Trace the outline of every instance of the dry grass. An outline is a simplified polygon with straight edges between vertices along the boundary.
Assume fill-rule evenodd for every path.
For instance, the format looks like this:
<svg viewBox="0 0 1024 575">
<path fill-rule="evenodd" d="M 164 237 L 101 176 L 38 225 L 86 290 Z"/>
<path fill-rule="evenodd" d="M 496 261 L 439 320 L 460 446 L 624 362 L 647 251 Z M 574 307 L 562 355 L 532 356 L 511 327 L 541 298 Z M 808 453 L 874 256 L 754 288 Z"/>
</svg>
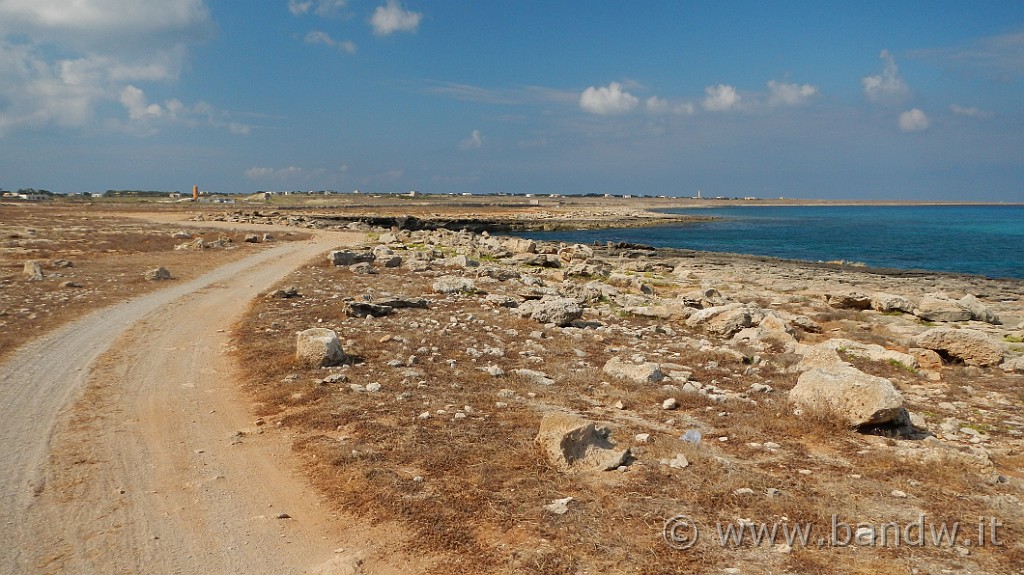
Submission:
<svg viewBox="0 0 1024 575">
<path fill-rule="evenodd" d="M 827 532 L 834 513 L 851 522 L 911 521 L 923 512 L 932 520 L 968 522 L 980 515 L 1002 513 L 990 499 L 1008 488 L 988 482 L 993 471 L 954 451 L 938 462 L 925 456 L 924 443 L 863 436 L 824 414 L 795 415 L 784 394 L 797 379 L 784 369 L 792 363 L 776 350 L 765 351 L 767 363 L 751 374 L 746 364 L 727 354 L 694 350 L 685 340 L 708 336 L 671 321 L 672 336 L 654 329 L 665 322 L 607 312 L 599 319 L 615 329 L 587 330 L 549 329 L 491 306 L 480 294 L 447 297 L 429 293 L 434 272 L 389 271 L 367 276 L 317 263 L 281 282 L 298 287 L 301 298 L 259 300 L 234 333 L 260 418 L 293 434 L 311 480 L 339 508 L 408 533 L 405 551 L 450 557 L 436 566 L 435 573 L 645 573 L 713 572 L 738 566 L 746 573 L 854 573 L 935 571 L 1013 572 L 1021 548 L 977 548 L 966 556 L 940 548 L 798 548 L 787 554 L 766 546 L 718 546 L 713 525 L 738 521 L 808 523 Z M 614 427 L 613 440 L 631 449 L 636 461 L 623 472 L 576 475 L 560 473 L 543 458 L 533 441 L 543 411 L 567 408 Z M 694 379 L 742 395 L 753 382 L 770 382 L 776 392 L 720 403 L 707 397 L 612 379 L 599 369 L 608 358 L 633 356 L 685 366 Z M 357 361 L 339 368 L 309 369 L 293 362 L 294 332 L 314 326 L 334 328 Z M 382 319 L 347 318 L 343 300 L 427 295 L 431 309 L 404 309 Z M 670 549 L 661 538 L 665 520 L 685 513 L 704 528 L 699 547 L 689 552 Z M 864 370 L 894 379 L 898 386 L 925 386 L 928 381 L 895 365 L 855 363 Z M 822 312 L 816 316 L 830 329 L 864 320 L 856 312 Z M 520 368 L 540 370 L 556 378 L 555 386 L 540 386 L 512 372 Z M 552 515 L 541 506 L 566 496 L 574 498 L 567 515 Z M 1020 457 L 1012 453 L 996 461 L 999 472 L 1019 474 Z M 678 440 L 683 431 L 695 427 L 704 431 L 704 442 L 695 446 Z M 681 453 L 691 462 L 682 470 L 658 463 Z M 381 383 L 381 393 L 351 392 L 349 384 Z M 347 375 L 349 383 L 323 384 L 320 380 L 333 372 Z M 478 368 L 493 364 L 505 369 L 505 377 L 492 377 Z M 670 395 L 680 402 L 677 411 L 662 411 L 661 402 Z M 503 285 L 476 279 L 480 290 L 501 292 Z M 645 444 L 632 439 L 638 433 L 652 434 Z"/>
</svg>

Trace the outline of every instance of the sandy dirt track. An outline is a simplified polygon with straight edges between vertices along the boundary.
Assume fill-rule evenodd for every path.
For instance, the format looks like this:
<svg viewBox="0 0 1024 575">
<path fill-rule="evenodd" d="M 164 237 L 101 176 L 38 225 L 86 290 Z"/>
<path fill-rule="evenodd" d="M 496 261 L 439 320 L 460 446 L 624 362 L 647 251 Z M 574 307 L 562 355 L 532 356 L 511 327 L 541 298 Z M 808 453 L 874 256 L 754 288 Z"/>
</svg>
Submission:
<svg viewBox="0 0 1024 575">
<path fill-rule="evenodd" d="M 310 241 L 284 243 L 191 280 L 100 311 L 23 346 L 0 369 L 0 568 L 2 574 L 56 573 L 93 574 L 147 573 L 218 574 L 353 573 L 362 543 L 343 522 L 322 508 L 303 480 L 294 474 L 287 442 L 277 434 L 260 434 L 248 414 L 248 401 L 239 393 L 234 368 L 227 352 L 229 326 L 243 314 L 249 301 L 304 262 L 336 246 L 362 238 L 358 234 L 322 234 Z"/>
</svg>

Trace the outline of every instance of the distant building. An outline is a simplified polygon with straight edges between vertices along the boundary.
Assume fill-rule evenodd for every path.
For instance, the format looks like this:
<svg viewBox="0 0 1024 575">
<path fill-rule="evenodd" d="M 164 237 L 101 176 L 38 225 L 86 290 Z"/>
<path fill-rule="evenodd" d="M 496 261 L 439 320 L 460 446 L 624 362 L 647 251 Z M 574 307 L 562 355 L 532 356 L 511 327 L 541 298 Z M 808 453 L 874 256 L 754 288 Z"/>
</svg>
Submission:
<svg viewBox="0 0 1024 575">
<path fill-rule="evenodd" d="M 48 194 L 44 194 L 37 192 L 26 192 L 22 193 L 18 193 L 14 196 L 18 199 L 29 201 L 43 201 L 49 198 Z"/>
<path fill-rule="evenodd" d="M 410 197 L 417 197 L 421 195 L 418 191 L 414 190 L 410 190 L 407 195 Z"/>
<path fill-rule="evenodd" d="M 181 197 L 181 193 L 177 192 L 172 192 L 168 194 L 169 199 L 170 198 L 179 198 Z"/>
</svg>

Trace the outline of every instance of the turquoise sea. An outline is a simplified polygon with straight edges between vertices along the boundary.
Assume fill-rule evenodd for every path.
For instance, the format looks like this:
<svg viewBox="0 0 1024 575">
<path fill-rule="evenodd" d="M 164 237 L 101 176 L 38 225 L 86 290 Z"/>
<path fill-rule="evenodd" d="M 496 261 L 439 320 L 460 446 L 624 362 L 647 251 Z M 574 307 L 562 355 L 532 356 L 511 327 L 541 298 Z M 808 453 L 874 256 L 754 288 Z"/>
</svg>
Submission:
<svg viewBox="0 0 1024 575">
<path fill-rule="evenodd" d="M 581 243 L 621 241 L 673 248 L 758 255 L 810 261 L 844 260 L 863 263 L 873 267 L 950 272 L 981 275 L 996 278 L 1024 278 L 1024 206 L 739 206 L 719 208 L 666 210 L 672 213 L 715 216 L 718 220 L 679 226 L 523 234 L 538 239 Z"/>
</svg>

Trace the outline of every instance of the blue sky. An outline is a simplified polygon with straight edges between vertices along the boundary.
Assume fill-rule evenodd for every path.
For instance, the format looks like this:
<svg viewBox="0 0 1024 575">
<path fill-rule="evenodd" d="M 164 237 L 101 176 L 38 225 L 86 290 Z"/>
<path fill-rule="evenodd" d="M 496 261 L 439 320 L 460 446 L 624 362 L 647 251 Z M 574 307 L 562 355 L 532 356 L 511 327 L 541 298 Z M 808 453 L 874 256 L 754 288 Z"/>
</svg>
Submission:
<svg viewBox="0 0 1024 575">
<path fill-rule="evenodd" d="M 740 196 L 871 199 L 1024 201 L 1024 2 L 705 2 L 328 0 L 0 0 L 0 187 L 33 187 L 65 192 L 122 189 L 188 190 L 194 182 L 211 191 L 299 190 L 467 192 L 610 193 Z"/>
</svg>

